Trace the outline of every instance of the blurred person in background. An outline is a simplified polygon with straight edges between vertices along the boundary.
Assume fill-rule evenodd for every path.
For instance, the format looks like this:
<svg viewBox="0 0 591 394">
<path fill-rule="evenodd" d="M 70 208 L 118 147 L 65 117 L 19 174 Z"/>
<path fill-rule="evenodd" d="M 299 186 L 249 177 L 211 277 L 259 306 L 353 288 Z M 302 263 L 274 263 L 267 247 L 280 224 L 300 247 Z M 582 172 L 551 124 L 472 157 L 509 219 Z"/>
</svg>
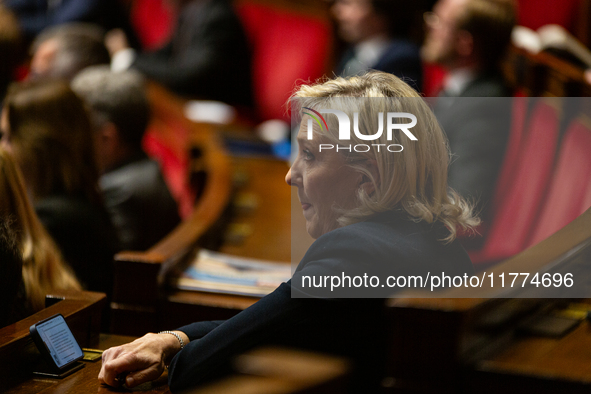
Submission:
<svg viewBox="0 0 591 394">
<path fill-rule="evenodd" d="M 131 66 L 180 95 L 217 100 L 236 105 L 253 106 L 250 51 L 242 25 L 229 0 L 175 0 L 174 2 L 179 9 L 176 28 L 170 41 L 163 48 L 151 53 L 138 53 L 130 49 L 124 33 L 116 30 L 109 33 L 106 42 L 113 59 L 112 67 L 116 72 Z"/>
<path fill-rule="evenodd" d="M 441 65 L 447 70 L 448 75 L 435 106 L 434 111 L 448 138 L 451 152 L 454 157 L 449 169 L 449 185 L 463 196 L 475 201 L 483 219 L 487 219 L 490 204 L 506 147 L 510 126 L 510 100 L 474 99 L 486 97 L 504 97 L 512 95 L 504 83 L 500 71 L 500 63 L 504 56 L 516 18 L 515 6 L 512 0 L 439 0 L 435 5 L 432 13 L 426 13 L 424 18 L 429 30 L 421 53 L 424 61 Z"/>
<path fill-rule="evenodd" d="M 115 73 L 111 71 L 109 66 L 94 66 L 84 70 L 75 77 L 71 84 L 74 91 L 89 104 L 93 122 L 96 153 L 101 175 L 99 182 L 107 210 L 118 233 L 122 249 L 129 250 L 146 250 L 163 238 L 180 222 L 177 206 L 166 185 L 157 162 L 148 158 L 142 150 L 141 142 L 149 120 L 150 112 L 148 100 L 145 93 L 143 77 L 136 71 L 130 70 Z"/>
<path fill-rule="evenodd" d="M 414 19 L 416 3 L 398 0 L 335 0 L 331 10 L 336 20 L 338 33 L 343 40 L 350 45 L 339 62 L 336 72 L 341 76 L 351 76 L 371 69 L 391 73 L 402 79 L 418 91 L 422 88 L 422 67 L 419 46 L 410 39 L 410 32 Z"/>
<path fill-rule="evenodd" d="M 5 100 L 1 118 L 2 137 L 1 145 L 12 152 L 24 176 L 27 189 L 37 214 L 46 229 L 58 246 L 65 260 L 72 268 L 85 289 L 103 292 L 110 295 L 112 286 L 112 272 L 113 256 L 119 249 L 118 241 L 102 201 L 98 187 L 98 172 L 94 155 L 90 122 L 83 103 L 63 80 L 43 82 L 27 82 L 11 86 Z"/>
<path fill-rule="evenodd" d="M 13 81 L 15 69 L 22 54 L 22 46 L 21 32 L 15 15 L 8 9 L 4 7 L 0 0 L 0 101 L 4 98 L 8 85 Z"/>
<path fill-rule="evenodd" d="M 10 9 L 17 15 L 19 23 L 27 39 L 31 40 L 46 28 L 72 22 L 85 22 L 97 24 L 107 30 L 118 28 L 124 29 L 132 38 L 135 44 L 136 40 L 132 32 L 126 11 L 118 0 L 2 0 L 3 4 Z"/>
<path fill-rule="evenodd" d="M 15 243 L 8 245 L 13 255 L 16 249 L 22 273 L 22 286 L 17 287 L 18 296 L 13 307 L 14 320 L 19 320 L 44 308 L 45 304 L 45 296 L 54 290 L 81 290 L 80 285 L 69 266 L 65 263 L 57 247 L 39 220 L 29 200 L 22 175 L 12 155 L 5 149 L 0 146 L 0 240 Z M 9 262 L 2 256 L 3 271 L 4 282 L 15 273 L 10 270 Z M 7 239 L 13 233 L 14 240 Z M 2 285 L 2 292 L 8 290 Z"/>
<path fill-rule="evenodd" d="M 39 34 L 34 41 L 31 48 L 32 57 L 29 78 L 34 79 L 61 79 L 70 80 L 81 70 L 91 65 L 110 64 L 110 56 L 104 44 L 104 30 L 96 25 L 81 23 L 69 23 L 48 28 Z"/>
</svg>

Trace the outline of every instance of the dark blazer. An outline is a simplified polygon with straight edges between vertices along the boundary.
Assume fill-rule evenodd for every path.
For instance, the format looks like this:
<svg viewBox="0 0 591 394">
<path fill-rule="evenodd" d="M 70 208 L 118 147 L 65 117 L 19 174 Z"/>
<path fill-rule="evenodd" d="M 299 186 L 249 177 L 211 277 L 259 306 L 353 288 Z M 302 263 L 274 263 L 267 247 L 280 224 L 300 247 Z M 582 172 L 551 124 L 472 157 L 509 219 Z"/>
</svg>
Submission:
<svg viewBox="0 0 591 394">
<path fill-rule="evenodd" d="M 225 0 L 194 0 L 182 8 L 173 37 L 169 43 L 156 52 L 140 54 L 136 59 L 133 66 L 155 80 L 163 84 L 173 91 L 181 95 L 218 100 L 233 104 L 252 105 L 251 63 L 250 52 L 243 28 L 229 1 Z"/>
<path fill-rule="evenodd" d="M 310 298 L 318 294 L 300 286 L 303 275 L 340 275 L 344 272 L 350 276 L 366 272 L 370 274 L 407 275 L 412 273 L 422 275 L 444 272 L 449 275 L 460 275 L 473 273 L 470 259 L 457 241 L 444 245 L 439 239 L 447 233 L 441 224 L 416 223 L 401 213 L 388 212 L 376 216 L 370 221 L 353 224 L 330 232 L 317 239 L 301 261 L 292 279 L 252 306 L 227 321 L 204 322 L 196 323 L 180 328 L 192 341 L 175 356 L 169 367 L 169 384 L 172 391 L 176 392 L 217 376 L 226 370 L 231 357 L 259 345 L 274 344 L 311 349 L 346 356 L 354 361 L 355 371 L 350 392 L 370 392 L 378 387 L 383 371 L 385 354 L 386 328 L 383 298 Z M 387 292 L 376 292 L 374 296 L 381 297 Z M 389 289 L 386 294 L 391 294 L 398 289 Z M 387 279 L 382 275 L 382 284 Z"/>
<path fill-rule="evenodd" d="M 113 256 L 119 249 L 118 239 L 107 214 L 103 207 L 98 207 L 81 198 L 63 195 L 54 195 L 45 198 L 35 203 L 35 209 L 40 220 L 58 246 L 64 257 L 85 289 L 92 291 L 105 292 L 109 297 L 112 292 L 113 276 Z"/>
<path fill-rule="evenodd" d="M 179 224 L 180 220 L 177 205 L 170 193 L 161 174 L 159 164 L 143 155 L 139 155 L 102 175 L 99 181 L 105 204 L 118 235 L 122 249 L 142 251 L 148 249 L 163 238 Z"/>
<path fill-rule="evenodd" d="M 422 65 L 420 55 L 420 48 L 415 44 L 408 40 L 400 39 L 393 39 L 385 52 L 379 59 L 376 64 L 370 66 L 371 69 L 390 73 L 400 78 L 419 92 L 422 90 Z M 345 69 L 347 62 L 353 58 L 355 54 L 353 48 L 349 48 L 344 54 L 337 68 L 337 74 L 343 76 L 349 75 Z"/>
<path fill-rule="evenodd" d="M 477 76 L 458 97 L 448 97 L 442 96 L 437 100 L 434 111 L 449 140 L 452 159 L 449 169 L 448 184 L 463 196 L 477 201 L 477 209 L 482 213 L 481 217 L 487 217 L 496 182 L 505 152 L 510 130 L 511 100 L 507 99 L 511 94 L 499 76 L 492 74 Z"/>
</svg>

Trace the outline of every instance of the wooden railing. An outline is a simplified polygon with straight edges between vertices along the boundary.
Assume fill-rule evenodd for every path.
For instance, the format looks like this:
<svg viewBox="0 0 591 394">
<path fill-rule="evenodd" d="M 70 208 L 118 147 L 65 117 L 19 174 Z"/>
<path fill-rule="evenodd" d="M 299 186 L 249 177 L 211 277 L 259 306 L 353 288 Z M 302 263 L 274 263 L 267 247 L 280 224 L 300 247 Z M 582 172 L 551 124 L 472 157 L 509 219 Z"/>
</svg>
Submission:
<svg viewBox="0 0 591 394">
<path fill-rule="evenodd" d="M 161 241 L 145 252 L 126 251 L 115 255 L 114 284 L 112 305 L 112 331 L 119 333 L 135 333 L 138 328 L 142 332 L 155 329 L 162 282 L 166 276 L 166 271 L 196 247 L 200 239 L 220 217 L 230 201 L 232 188 L 230 164 L 213 126 L 204 124 L 197 124 L 186 119 L 183 112 L 184 102 L 157 85 L 151 85 L 149 92 L 149 97 L 152 104 L 155 121 L 164 126 L 162 136 L 173 149 L 188 151 L 190 146 L 199 146 L 203 153 L 202 160 L 208 177 L 199 193 L 200 197 L 195 206 L 191 215 Z"/>
<path fill-rule="evenodd" d="M 591 96 L 591 85 L 585 78 L 585 73 L 584 69 L 549 53 L 541 52 L 537 54 L 532 54 L 523 49 L 511 46 L 506 59 L 503 63 L 503 71 L 505 78 L 511 87 L 533 97 L 543 96 L 566 97 L 582 97 Z"/>
<path fill-rule="evenodd" d="M 101 315 L 102 308 L 105 301 L 105 295 L 101 293 L 78 291 L 55 292 L 50 295 L 53 301 L 60 300 L 56 303 L 26 318 L 8 326 L 0 328 L 0 388 L 0 392 L 4 392 L 12 386 L 29 379 L 33 366 L 41 358 L 30 336 L 29 331 L 30 326 L 42 320 L 59 313 L 63 315 L 79 344 L 83 347 L 96 347 L 99 342 L 99 338 Z"/>
<path fill-rule="evenodd" d="M 516 387 L 521 387 L 523 392 L 537 393 L 545 379 L 552 379 L 550 387 L 557 392 L 567 392 L 569 386 L 580 390 L 588 385 L 588 372 L 591 368 L 591 333 L 588 322 L 584 322 L 571 334 L 553 339 L 519 335 L 520 326 L 528 319 L 553 316 L 552 311 L 562 308 L 572 299 L 517 298 L 522 290 L 521 283 L 511 288 L 508 280 L 502 288 L 497 277 L 502 272 L 508 278 L 510 272 L 531 274 L 548 272 L 565 274 L 571 272 L 578 285 L 588 283 L 591 276 L 591 209 L 547 239 L 485 272 L 487 279 L 480 289 L 455 288 L 439 293 L 438 298 L 394 298 L 389 300 L 390 334 L 390 357 L 388 387 L 393 393 L 402 388 L 411 388 L 417 392 L 443 393 L 452 392 L 478 393 L 496 379 L 496 390 L 511 392 Z M 557 351 L 562 347 L 577 348 L 572 354 Z M 488 277 L 491 273 L 498 282 L 491 288 Z M 408 297 L 416 296 L 420 293 L 407 293 Z M 528 388 L 527 381 L 537 383 Z M 587 299 L 591 290 L 587 285 Z M 504 298 L 494 298 L 504 293 Z M 576 370 L 571 369 L 574 364 L 578 365 Z M 512 386 L 517 380 L 520 385 Z"/>
</svg>

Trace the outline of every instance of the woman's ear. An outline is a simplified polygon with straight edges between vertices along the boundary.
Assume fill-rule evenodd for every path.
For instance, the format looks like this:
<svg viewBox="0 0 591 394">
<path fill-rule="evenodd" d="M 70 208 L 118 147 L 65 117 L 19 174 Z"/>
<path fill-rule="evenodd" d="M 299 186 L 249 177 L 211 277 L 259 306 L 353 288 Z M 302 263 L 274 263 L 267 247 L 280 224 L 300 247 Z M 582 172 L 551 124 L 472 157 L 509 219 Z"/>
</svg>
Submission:
<svg viewBox="0 0 591 394">
<path fill-rule="evenodd" d="M 375 183 L 365 174 L 362 175 L 359 187 L 363 189 L 367 195 L 371 195 L 375 192 L 376 186 L 378 186 L 381 181 L 378 169 L 377 162 L 375 159 L 368 159 L 366 162 L 366 167 L 369 171 Z"/>
</svg>

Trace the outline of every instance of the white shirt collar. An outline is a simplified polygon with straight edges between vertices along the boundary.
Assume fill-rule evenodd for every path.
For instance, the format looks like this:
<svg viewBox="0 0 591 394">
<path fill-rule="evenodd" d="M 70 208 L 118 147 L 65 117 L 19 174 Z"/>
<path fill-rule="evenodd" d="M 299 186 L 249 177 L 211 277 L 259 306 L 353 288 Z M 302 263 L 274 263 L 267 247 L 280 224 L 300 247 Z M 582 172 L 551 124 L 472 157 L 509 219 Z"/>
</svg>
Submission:
<svg viewBox="0 0 591 394">
<path fill-rule="evenodd" d="M 466 68 L 462 68 L 451 71 L 446 78 L 444 86 L 444 89 L 447 94 L 451 96 L 459 96 L 470 83 L 476 78 L 476 74 L 473 70 Z"/>
<path fill-rule="evenodd" d="M 386 50 L 390 44 L 390 40 L 386 38 L 382 37 L 375 37 L 364 41 L 360 43 L 355 46 L 355 56 L 359 62 L 363 64 L 367 67 L 371 67 L 375 65 Z"/>
</svg>

